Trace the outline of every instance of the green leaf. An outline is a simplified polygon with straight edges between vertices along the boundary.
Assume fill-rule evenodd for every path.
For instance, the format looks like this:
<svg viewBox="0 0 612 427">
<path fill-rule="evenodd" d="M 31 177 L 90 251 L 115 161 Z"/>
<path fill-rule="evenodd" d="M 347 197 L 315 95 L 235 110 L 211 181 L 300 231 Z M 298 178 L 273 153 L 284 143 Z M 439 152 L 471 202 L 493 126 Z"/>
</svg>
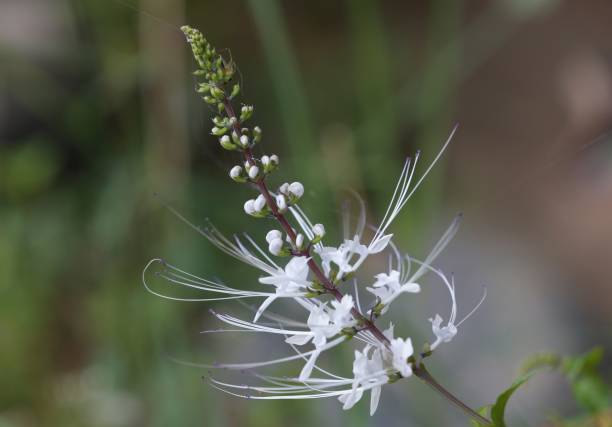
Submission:
<svg viewBox="0 0 612 427">
<path fill-rule="evenodd" d="M 599 374 L 597 369 L 601 362 L 603 355 L 603 350 L 598 347 L 583 355 L 571 358 L 565 358 L 561 366 L 561 370 L 566 376 L 572 387 L 572 391 L 577 402 L 581 406 L 587 411 L 594 414 L 607 409 L 612 405 L 612 394 L 609 388 Z"/>
<path fill-rule="evenodd" d="M 511 386 L 499 395 L 495 403 L 491 408 L 491 418 L 493 422 L 496 427 L 506 427 L 504 419 L 505 411 L 508 401 L 517 389 L 529 380 L 531 376 L 535 374 L 535 370 L 531 372 L 522 376 L 515 381 Z"/>
</svg>

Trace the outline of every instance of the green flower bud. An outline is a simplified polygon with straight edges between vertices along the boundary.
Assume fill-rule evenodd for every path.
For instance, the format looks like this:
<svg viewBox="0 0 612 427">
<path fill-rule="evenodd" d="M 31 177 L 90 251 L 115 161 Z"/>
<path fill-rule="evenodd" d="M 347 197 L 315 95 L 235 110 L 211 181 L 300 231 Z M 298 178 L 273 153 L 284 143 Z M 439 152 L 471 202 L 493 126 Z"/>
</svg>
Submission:
<svg viewBox="0 0 612 427">
<path fill-rule="evenodd" d="M 237 96 L 240 92 L 240 85 L 238 84 L 234 84 L 232 90 L 230 97 L 230 99 L 232 99 Z"/>
<path fill-rule="evenodd" d="M 237 150 L 238 148 L 235 144 L 231 142 L 229 136 L 227 135 L 223 135 L 219 140 L 219 142 L 222 147 L 227 150 Z"/>
<path fill-rule="evenodd" d="M 211 86 L 210 89 L 211 95 L 218 100 L 222 100 L 224 98 L 225 94 L 223 90 L 215 86 Z"/>
<path fill-rule="evenodd" d="M 216 136 L 220 136 L 225 134 L 226 133 L 228 129 L 225 127 L 216 127 L 216 126 L 212 128 L 211 133 Z"/>
<path fill-rule="evenodd" d="M 253 129 L 253 142 L 257 143 L 258 142 L 261 140 L 262 132 L 260 127 L 259 126 L 255 126 Z"/>
<path fill-rule="evenodd" d="M 244 122 L 251 118 L 253 114 L 253 106 L 250 106 L 246 105 L 241 108 L 240 121 Z"/>
</svg>

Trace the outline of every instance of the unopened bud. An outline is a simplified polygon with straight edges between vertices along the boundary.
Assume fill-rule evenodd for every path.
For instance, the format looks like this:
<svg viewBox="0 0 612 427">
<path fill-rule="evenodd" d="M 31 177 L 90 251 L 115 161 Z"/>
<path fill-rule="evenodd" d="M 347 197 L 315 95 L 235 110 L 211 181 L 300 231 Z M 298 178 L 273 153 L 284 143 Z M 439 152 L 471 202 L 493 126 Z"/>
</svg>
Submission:
<svg viewBox="0 0 612 427">
<path fill-rule="evenodd" d="M 256 212 L 261 212 L 264 208 L 266 205 L 266 201 L 263 195 L 260 194 L 255 200 L 253 206 Z"/>
<path fill-rule="evenodd" d="M 253 139 L 255 143 L 259 142 L 261 139 L 262 131 L 260 127 L 259 126 L 255 126 L 253 129 Z"/>
<path fill-rule="evenodd" d="M 304 188 L 302 184 L 298 182 L 292 182 L 288 187 L 288 192 L 296 198 L 298 199 L 302 197 L 304 192 Z"/>
<path fill-rule="evenodd" d="M 237 165 L 231 169 L 229 174 L 232 179 L 237 182 L 245 182 L 246 180 L 244 176 L 243 175 L 243 168 Z"/>
<path fill-rule="evenodd" d="M 257 177 L 259 173 L 259 168 L 256 166 L 251 166 L 248 172 L 249 177 L 251 180 L 255 180 Z"/>
<path fill-rule="evenodd" d="M 303 234 L 299 233 L 296 237 L 296 241 L 295 242 L 297 249 L 302 249 L 304 242 L 304 238 Z"/>
<path fill-rule="evenodd" d="M 211 133 L 216 136 L 220 136 L 226 133 L 227 132 L 227 128 L 223 127 L 218 127 L 216 126 L 212 128 Z"/>
<path fill-rule="evenodd" d="M 224 149 L 229 150 L 234 150 L 237 148 L 236 145 L 231 142 L 229 136 L 227 135 L 223 135 L 219 140 L 220 144 Z"/>
<path fill-rule="evenodd" d="M 249 138 L 247 135 L 242 135 L 240 138 L 240 145 L 244 148 L 248 147 L 250 143 Z"/>
<path fill-rule="evenodd" d="M 241 122 L 245 122 L 247 120 L 252 117 L 253 112 L 253 108 L 254 107 L 245 105 L 241 108 L 241 112 L 240 117 Z"/>
<path fill-rule="evenodd" d="M 279 230 L 273 229 L 274 230 L 270 230 L 266 235 L 266 241 L 269 243 L 273 242 L 271 241 L 273 240 L 282 238 L 282 234 Z"/>
<path fill-rule="evenodd" d="M 319 224 L 315 224 L 312 228 L 312 231 L 314 235 L 314 237 L 311 242 L 312 244 L 316 244 L 320 242 L 324 236 L 325 234 L 325 229 L 323 225 L 318 223 Z"/>
<path fill-rule="evenodd" d="M 278 238 L 276 238 L 269 242 L 269 252 L 277 256 L 281 254 L 283 249 L 283 243 L 282 239 Z"/>
<path fill-rule="evenodd" d="M 257 212 L 256 211 L 254 207 L 254 200 L 252 199 L 250 199 L 246 201 L 244 205 L 244 210 L 247 214 L 252 215 L 253 215 Z"/>
<path fill-rule="evenodd" d="M 238 84 L 234 84 L 230 97 L 230 99 L 235 97 L 236 96 L 240 93 L 240 85 Z"/>
<path fill-rule="evenodd" d="M 286 197 L 282 194 L 280 194 L 276 196 L 276 202 L 279 212 L 284 213 L 287 209 L 287 204 Z"/>
</svg>

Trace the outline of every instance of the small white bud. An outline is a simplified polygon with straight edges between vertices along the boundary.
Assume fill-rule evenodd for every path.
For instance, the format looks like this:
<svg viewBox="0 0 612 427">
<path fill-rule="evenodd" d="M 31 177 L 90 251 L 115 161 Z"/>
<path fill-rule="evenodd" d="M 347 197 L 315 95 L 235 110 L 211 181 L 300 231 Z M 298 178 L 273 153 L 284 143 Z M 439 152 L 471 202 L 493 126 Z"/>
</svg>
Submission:
<svg viewBox="0 0 612 427">
<path fill-rule="evenodd" d="M 247 171 L 251 168 L 252 165 L 251 164 L 248 160 L 244 162 L 244 166 Z"/>
<path fill-rule="evenodd" d="M 282 238 L 282 234 L 279 230 L 273 229 L 268 232 L 266 236 L 266 241 L 270 244 L 272 241 L 273 240 Z"/>
<path fill-rule="evenodd" d="M 317 224 L 315 224 L 312 229 L 313 234 L 318 237 L 323 237 L 325 234 L 325 229 L 323 225 L 319 223 Z"/>
<path fill-rule="evenodd" d="M 249 145 L 249 137 L 246 135 L 242 135 L 240 138 L 240 143 L 242 146 L 243 147 L 248 147 Z"/>
<path fill-rule="evenodd" d="M 251 215 L 255 214 L 254 202 L 256 202 L 252 199 L 250 199 L 246 201 L 244 205 L 244 210 L 247 214 Z"/>
<path fill-rule="evenodd" d="M 256 212 L 261 212 L 264 208 L 266 205 L 266 201 L 263 195 L 259 195 L 255 200 L 253 206 Z"/>
<path fill-rule="evenodd" d="M 279 192 L 283 194 L 286 194 L 288 190 L 289 186 L 289 184 L 287 183 L 283 183 L 279 188 Z"/>
<path fill-rule="evenodd" d="M 221 144 L 229 144 L 230 142 L 230 137 L 227 135 L 223 135 L 220 139 Z"/>
<path fill-rule="evenodd" d="M 271 160 L 269 156 L 265 155 L 261 157 L 261 162 L 264 167 L 268 166 L 270 164 L 270 160 Z"/>
<path fill-rule="evenodd" d="M 214 136 L 215 135 L 219 132 L 220 129 L 219 128 L 215 126 L 215 127 L 212 128 L 211 132 Z"/>
<path fill-rule="evenodd" d="M 294 182 L 289 185 L 288 190 L 291 194 L 298 198 L 301 198 L 304 192 L 304 188 L 302 184 L 298 182 Z"/>
<path fill-rule="evenodd" d="M 279 163 L 279 157 L 275 154 L 274 154 L 270 156 L 270 162 L 273 164 L 278 165 Z"/>
<path fill-rule="evenodd" d="M 277 239 L 273 239 L 269 244 L 269 252 L 276 256 L 280 255 L 281 252 L 283 248 L 283 243 L 282 239 L 278 238 Z"/>
<path fill-rule="evenodd" d="M 257 166 L 253 166 L 249 169 L 248 173 L 249 177 L 253 180 L 255 180 L 259 173 L 259 169 Z M 261 197 L 263 197 L 262 195 Z"/>
<path fill-rule="evenodd" d="M 240 177 L 242 173 L 243 168 L 237 165 L 231 169 L 229 174 L 232 179 L 236 179 Z"/>
<path fill-rule="evenodd" d="M 235 117 L 230 117 L 229 120 L 229 124 L 232 126 L 236 124 L 237 122 L 237 118 Z"/>
<path fill-rule="evenodd" d="M 296 237 L 296 246 L 299 250 L 300 249 L 303 247 L 304 241 L 304 237 L 302 233 L 299 233 Z"/>
<path fill-rule="evenodd" d="M 285 196 L 282 194 L 280 194 L 276 196 L 276 202 L 278 209 L 281 213 L 285 212 L 287 209 L 287 202 Z"/>
</svg>

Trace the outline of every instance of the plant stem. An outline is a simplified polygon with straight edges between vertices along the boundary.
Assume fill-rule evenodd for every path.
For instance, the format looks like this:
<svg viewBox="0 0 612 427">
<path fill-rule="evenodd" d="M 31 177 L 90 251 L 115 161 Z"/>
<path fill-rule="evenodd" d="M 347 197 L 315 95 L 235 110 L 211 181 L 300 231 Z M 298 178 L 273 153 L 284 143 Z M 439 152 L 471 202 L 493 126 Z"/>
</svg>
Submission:
<svg viewBox="0 0 612 427">
<path fill-rule="evenodd" d="M 463 411 L 471 418 L 475 420 L 479 423 L 486 426 L 493 426 L 492 421 L 482 416 L 468 406 L 456 397 L 435 380 L 427 370 L 422 362 L 418 366 L 414 365 L 413 372 L 415 375 L 434 389 L 450 402 Z"/>
<path fill-rule="evenodd" d="M 439 384 L 430 374 L 422 363 L 413 365 L 414 374 L 432 387 L 448 400 L 461 409 L 470 417 L 487 426 L 493 425 L 489 420 L 483 417 L 470 408 Z M 279 211 L 274 198 L 267 187 L 264 175 L 255 184 L 258 190 L 263 196 L 272 214 L 287 234 L 294 244 L 297 236 L 289 222 L 283 213 Z M 332 295 L 336 300 L 340 301 L 344 295 L 324 273 L 322 269 L 311 256 L 311 249 L 309 245 L 307 248 L 300 252 L 299 256 L 309 257 L 308 267 L 320 282 L 328 293 Z M 364 326 L 360 331 L 369 331 L 380 343 L 387 347 L 391 346 L 389 340 L 375 324 L 373 320 L 367 317 L 355 307 L 351 309 L 351 313 L 356 320 Z M 241 125 L 230 101 L 226 96 L 224 100 L 224 106 L 229 118 L 236 118 L 232 129 L 240 138 L 241 134 Z M 245 148 L 243 152 L 245 160 L 253 164 L 255 160 L 251 148 Z"/>
</svg>

